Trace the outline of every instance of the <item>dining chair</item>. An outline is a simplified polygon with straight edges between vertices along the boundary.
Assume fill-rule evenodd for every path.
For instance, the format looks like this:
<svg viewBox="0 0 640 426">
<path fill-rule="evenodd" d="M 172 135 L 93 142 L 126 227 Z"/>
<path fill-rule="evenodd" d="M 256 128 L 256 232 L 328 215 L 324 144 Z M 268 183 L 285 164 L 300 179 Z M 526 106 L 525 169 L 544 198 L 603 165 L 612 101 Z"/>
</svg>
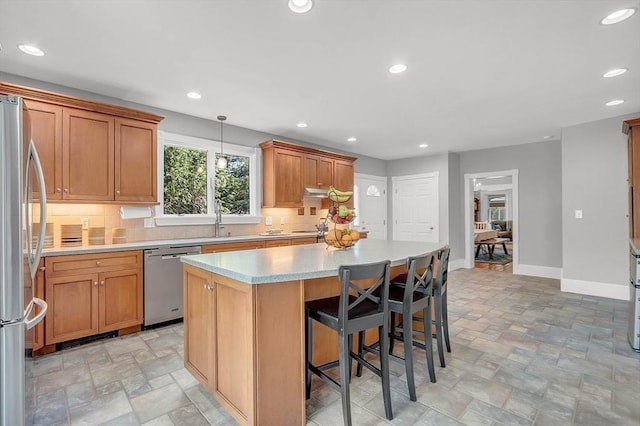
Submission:
<svg viewBox="0 0 640 426">
<path fill-rule="evenodd" d="M 446 346 L 447 352 L 451 352 L 448 323 L 447 292 L 448 262 L 449 264 L 450 247 L 447 246 L 438 252 L 438 263 L 437 274 L 433 281 L 433 294 L 435 301 L 435 317 L 433 320 L 436 330 L 436 339 L 441 367 L 446 367 L 445 362 L 443 346 L 443 336 Z"/>
<path fill-rule="evenodd" d="M 390 269 L 390 260 L 381 262 L 359 265 L 344 265 L 339 267 L 338 274 L 341 285 L 340 295 L 312 301 L 305 302 L 306 348 L 305 354 L 306 362 L 306 399 L 310 398 L 312 372 L 340 392 L 342 401 L 343 417 L 345 425 L 352 425 L 349 388 L 352 359 L 356 360 L 359 368 L 365 366 L 381 378 L 385 413 L 387 420 L 393 419 L 391 402 L 389 368 L 388 307 L 388 296 Z M 312 328 L 314 320 L 336 331 L 338 335 L 339 360 L 316 366 L 312 364 L 313 343 Z M 381 345 L 379 368 L 364 359 L 363 355 L 352 352 L 353 334 L 357 332 L 362 339 L 364 330 L 377 326 Z M 339 383 L 323 371 L 339 365 Z"/>
<path fill-rule="evenodd" d="M 429 253 L 408 258 L 406 263 L 407 267 L 407 273 L 401 274 L 390 280 L 389 295 L 390 339 L 389 352 L 391 359 L 399 361 L 405 365 L 405 369 L 410 399 L 416 402 L 416 395 L 413 362 L 413 346 L 419 347 L 425 351 L 430 380 L 434 384 L 436 380 L 433 357 L 431 323 L 431 310 L 433 295 L 433 281 L 434 253 Z M 393 354 L 393 344 L 395 340 L 403 341 L 404 357 Z M 423 317 L 419 319 L 424 327 L 421 331 L 413 328 L 413 314 L 420 311 Z M 364 347 L 364 335 L 359 341 L 358 353 L 362 354 L 364 350 L 377 353 L 377 349 L 373 346 Z M 396 322 L 396 314 L 402 314 L 402 323 L 397 326 Z M 414 339 L 415 335 L 424 337 L 424 343 Z M 360 376 L 362 369 L 358 364 L 356 375 Z"/>
</svg>

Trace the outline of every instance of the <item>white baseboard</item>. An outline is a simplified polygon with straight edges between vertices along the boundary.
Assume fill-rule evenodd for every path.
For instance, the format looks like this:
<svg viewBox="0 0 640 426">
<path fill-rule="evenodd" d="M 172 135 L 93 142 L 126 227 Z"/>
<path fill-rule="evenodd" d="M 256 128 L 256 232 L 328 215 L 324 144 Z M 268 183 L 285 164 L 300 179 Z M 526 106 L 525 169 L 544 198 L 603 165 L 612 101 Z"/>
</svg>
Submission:
<svg viewBox="0 0 640 426">
<path fill-rule="evenodd" d="M 561 279 L 562 268 L 553 267 L 549 267 L 533 265 L 519 264 L 515 265 L 514 263 L 513 269 L 513 273 L 519 275 L 537 276 L 540 277 L 556 279 Z"/>
<path fill-rule="evenodd" d="M 623 300 L 629 300 L 630 294 L 628 285 L 622 285 L 610 283 L 596 282 L 562 278 L 561 281 L 561 291 L 594 296 Z"/>
<path fill-rule="evenodd" d="M 455 260 L 450 260 L 449 263 L 449 271 L 452 271 L 458 269 L 466 268 L 465 263 L 465 259 L 457 259 Z"/>
</svg>

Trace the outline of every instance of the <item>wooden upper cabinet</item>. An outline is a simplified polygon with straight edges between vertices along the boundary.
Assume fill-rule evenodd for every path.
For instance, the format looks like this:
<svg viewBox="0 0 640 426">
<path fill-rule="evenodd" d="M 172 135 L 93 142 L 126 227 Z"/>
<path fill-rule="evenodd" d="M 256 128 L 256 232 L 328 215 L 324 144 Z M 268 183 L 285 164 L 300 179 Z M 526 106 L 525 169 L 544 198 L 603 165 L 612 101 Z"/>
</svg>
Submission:
<svg viewBox="0 0 640 426">
<path fill-rule="evenodd" d="M 263 207 L 303 207 L 303 192 L 305 187 L 327 189 L 332 185 L 339 189 L 344 190 L 337 185 L 345 185 L 345 189 L 353 188 L 354 176 L 354 170 L 353 163 L 356 158 L 276 140 L 271 140 L 260 144 L 263 152 Z"/>
<path fill-rule="evenodd" d="M 148 202 L 152 203 L 157 201 L 156 189 L 157 185 L 157 171 L 156 167 L 157 149 L 157 128 L 155 124 L 128 119 L 116 118 L 115 123 L 115 201 Z"/>
<path fill-rule="evenodd" d="M 63 120 L 62 107 L 42 102 L 27 100 L 25 103 L 28 109 L 31 123 L 31 137 L 37 150 L 43 171 L 47 200 L 62 200 L 62 118 Z M 34 194 L 38 199 L 40 194 Z"/>
<path fill-rule="evenodd" d="M 308 188 L 329 189 L 333 182 L 334 163 L 333 159 L 320 156 L 319 155 L 305 154 L 304 159 L 304 182 L 303 187 Z"/>
<path fill-rule="evenodd" d="M 0 94 L 19 96 L 23 98 L 29 111 L 32 137 L 42 163 L 48 200 L 79 203 L 157 204 L 157 125 L 164 117 L 131 109 L 0 82 Z"/>
<path fill-rule="evenodd" d="M 64 109 L 63 114 L 63 198 L 67 200 L 100 201 L 107 201 L 114 200 L 114 132 L 115 120 L 113 116 L 81 110 Z"/>
<path fill-rule="evenodd" d="M 303 162 L 303 154 L 300 152 L 283 149 L 272 146 L 263 147 L 263 207 L 302 207 L 303 189 L 302 184 Z"/>
<path fill-rule="evenodd" d="M 628 188 L 629 210 L 629 234 L 630 238 L 640 238 L 640 118 L 625 121 L 623 127 L 623 132 L 628 135 Z"/>
</svg>

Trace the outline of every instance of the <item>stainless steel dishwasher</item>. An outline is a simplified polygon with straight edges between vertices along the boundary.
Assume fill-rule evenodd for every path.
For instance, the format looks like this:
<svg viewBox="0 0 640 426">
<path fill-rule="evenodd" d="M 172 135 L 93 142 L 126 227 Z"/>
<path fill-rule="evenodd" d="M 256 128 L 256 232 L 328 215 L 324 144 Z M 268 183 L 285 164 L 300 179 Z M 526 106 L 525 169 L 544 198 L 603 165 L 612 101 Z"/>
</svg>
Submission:
<svg viewBox="0 0 640 426">
<path fill-rule="evenodd" d="M 181 257 L 186 255 L 201 254 L 201 246 L 190 246 L 188 247 L 166 247 L 144 250 L 144 325 L 147 326 L 176 319 L 183 318 L 183 286 Z"/>
</svg>

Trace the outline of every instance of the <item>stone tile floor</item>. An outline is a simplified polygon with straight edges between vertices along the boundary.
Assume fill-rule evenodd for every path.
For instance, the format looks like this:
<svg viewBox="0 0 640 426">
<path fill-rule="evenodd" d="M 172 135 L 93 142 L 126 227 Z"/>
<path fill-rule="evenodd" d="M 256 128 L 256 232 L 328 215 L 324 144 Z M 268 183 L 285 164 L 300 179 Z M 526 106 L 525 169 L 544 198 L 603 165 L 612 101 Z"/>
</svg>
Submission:
<svg viewBox="0 0 640 426">
<path fill-rule="evenodd" d="M 355 425 L 566 425 L 640 425 L 640 354 L 633 352 L 626 340 L 628 302 L 559 292 L 558 280 L 512 275 L 508 273 L 474 269 L 452 271 L 449 275 L 449 303 L 452 352 L 446 354 L 447 368 L 436 367 L 437 384 L 429 383 L 423 351 L 415 349 L 418 402 L 409 401 L 403 365 L 392 362 L 392 391 L 394 418 L 390 423 L 384 417 L 379 379 L 366 370 L 361 378 L 354 378 L 351 385 L 353 419 Z M 36 408 L 33 423 L 39 425 L 75 424 L 80 425 L 227 425 L 236 423 L 183 367 L 182 325 L 175 325 L 118 338 L 109 339 L 37 358 L 33 363 L 34 385 L 27 391 L 33 395 Z M 307 425 L 342 425 L 340 395 L 314 377 L 311 399 L 307 403 Z"/>
</svg>

